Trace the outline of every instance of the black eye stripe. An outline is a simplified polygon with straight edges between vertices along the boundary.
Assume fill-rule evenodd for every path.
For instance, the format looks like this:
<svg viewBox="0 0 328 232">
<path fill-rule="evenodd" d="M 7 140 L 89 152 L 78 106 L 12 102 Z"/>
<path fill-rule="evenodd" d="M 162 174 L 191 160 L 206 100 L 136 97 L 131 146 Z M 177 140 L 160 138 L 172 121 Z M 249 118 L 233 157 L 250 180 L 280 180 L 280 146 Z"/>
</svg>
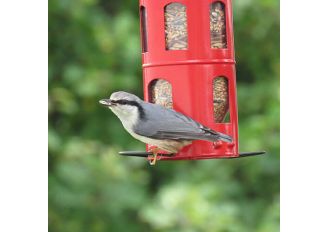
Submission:
<svg viewBox="0 0 328 232">
<path fill-rule="evenodd" d="M 122 99 L 123 100 L 112 100 L 113 103 L 121 104 L 122 105 L 134 105 L 139 104 L 137 102 L 133 101 L 126 100 Z"/>
<path fill-rule="evenodd" d="M 122 105 L 128 105 L 137 107 L 139 111 L 139 115 L 141 119 L 145 119 L 146 118 L 143 107 L 136 101 L 131 100 L 133 101 L 122 99 L 120 100 L 111 100 L 111 102 Z"/>
</svg>

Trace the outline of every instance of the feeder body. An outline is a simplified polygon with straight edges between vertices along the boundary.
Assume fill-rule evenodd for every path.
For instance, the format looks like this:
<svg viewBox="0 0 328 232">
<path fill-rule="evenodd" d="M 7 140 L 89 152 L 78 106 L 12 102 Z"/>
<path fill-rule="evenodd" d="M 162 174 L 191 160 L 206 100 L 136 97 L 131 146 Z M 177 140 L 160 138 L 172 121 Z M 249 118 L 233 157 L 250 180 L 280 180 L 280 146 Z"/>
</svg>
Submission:
<svg viewBox="0 0 328 232">
<path fill-rule="evenodd" d="M 160 0 L 140 0 L 140 16 L 143 53 L 142 58 L 144 93 L 144 100 L 151 102 L 159 98 L 158 103 L 182 113 L 212 129 L 230 136 L 234 139 L 232 143 L 219 142 L 215 143 L 207 141 L 196 141 L 185 147 L 175 157 L 165 157 L 161 159 L 171 159 L 175 160 L 238 157 L 238 122 L 235 67 L 231 0 L 214 1 L 210 0 L 182 0 L 178 1 Z M 225 78 L 226 82 L 220 82 L 226 94 L 216 94 L 213 81 L 217 78 Z M 169 84 L 170 88 L 164 90 L 169 92 L 170 98 L 157 89 L 156 83 L 163 83 L 163 89 Z M 223 116 L 229 110 L 230 118 L 228 122 L 224 122 L 218 116 Z M 221 95 L 224 99 L 218 99 Z M 155 88 L 151 85 L 155 83 Z M 177 5 L 169 5 L 177 3 Z"/>
</svg>

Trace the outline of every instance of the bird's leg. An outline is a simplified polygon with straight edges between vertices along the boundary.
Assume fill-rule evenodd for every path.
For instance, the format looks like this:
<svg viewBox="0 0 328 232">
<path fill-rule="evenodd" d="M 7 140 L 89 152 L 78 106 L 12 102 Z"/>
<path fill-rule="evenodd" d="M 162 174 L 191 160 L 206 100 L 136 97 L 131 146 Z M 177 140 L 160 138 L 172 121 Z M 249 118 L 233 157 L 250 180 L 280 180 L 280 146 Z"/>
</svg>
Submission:
<svg viewBox="0 0 328 232">
<path fill-rule="evenodd" d="M 151 147 L 150 150 L 153 154 L 153 156 L 152 160 L 149 161 L 150 165 L 154 165 L 156 164 L 158 152 L 160 151 L 160 149 L 156 147 Z"/>
</svg>

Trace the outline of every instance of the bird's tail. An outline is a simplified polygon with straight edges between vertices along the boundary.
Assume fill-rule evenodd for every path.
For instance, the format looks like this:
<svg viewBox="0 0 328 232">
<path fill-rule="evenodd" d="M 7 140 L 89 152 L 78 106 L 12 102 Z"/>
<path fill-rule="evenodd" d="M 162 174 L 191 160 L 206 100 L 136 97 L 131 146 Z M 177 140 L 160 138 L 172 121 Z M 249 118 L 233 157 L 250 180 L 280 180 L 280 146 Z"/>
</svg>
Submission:
<svg viewBox="0 0 328 232">
<path fill-rule="evenodd" d="M 231 137 L 227 135 L 222 133 L 216 132 L 217 135 L 216 136 L 217 140 L 221 140 L 225 142 L 231 143 L 233 141 Z"/>
<path fill-rule="evenodd" d="M 207 133 L 206 137 L 207 137 L 209 141 L 211 141 L 215 142 L 220 140 L 228 143 L 231 143 L 233 140 L 231 136 L 221 133 L 217 131 L 215 131 L 207 127 L 202 127 L 202 128 L 206 133 L 207 131 L 206 135 Z"/>
</svg>

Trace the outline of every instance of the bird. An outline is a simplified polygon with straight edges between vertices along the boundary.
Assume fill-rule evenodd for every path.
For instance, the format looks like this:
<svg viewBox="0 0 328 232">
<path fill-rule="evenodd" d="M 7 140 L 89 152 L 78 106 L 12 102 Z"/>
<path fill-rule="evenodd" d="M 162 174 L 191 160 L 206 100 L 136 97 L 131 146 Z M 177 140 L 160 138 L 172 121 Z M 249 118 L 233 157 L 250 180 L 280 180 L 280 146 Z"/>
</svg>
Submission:
<svg viewBox="0 0 328 232">
<path fill-rule="evenodd" d="M 232 138 L 228 135 L 215 131 L 207 127 L 185 115 L 172 109 L 169 109 L 157 104 L 146 102 L 142 100 L 136 95 L 123 91 L 118 91 L 112 93 L 108 99 L 99 100 L 99 103 L 107 107 L 117 116 L 128 133 L 138 140 L 156 147 L 151 149 L 153 153 L 153 158 L 150 162 L 151 165 L 155 165 L 159 150 L 162 150 L 174 155 L 182 148 L 192 143 L 193 140 L 202 140 L 214 142 L 221 140 L 228 143 L 232 143 Z"/>
</svg>

